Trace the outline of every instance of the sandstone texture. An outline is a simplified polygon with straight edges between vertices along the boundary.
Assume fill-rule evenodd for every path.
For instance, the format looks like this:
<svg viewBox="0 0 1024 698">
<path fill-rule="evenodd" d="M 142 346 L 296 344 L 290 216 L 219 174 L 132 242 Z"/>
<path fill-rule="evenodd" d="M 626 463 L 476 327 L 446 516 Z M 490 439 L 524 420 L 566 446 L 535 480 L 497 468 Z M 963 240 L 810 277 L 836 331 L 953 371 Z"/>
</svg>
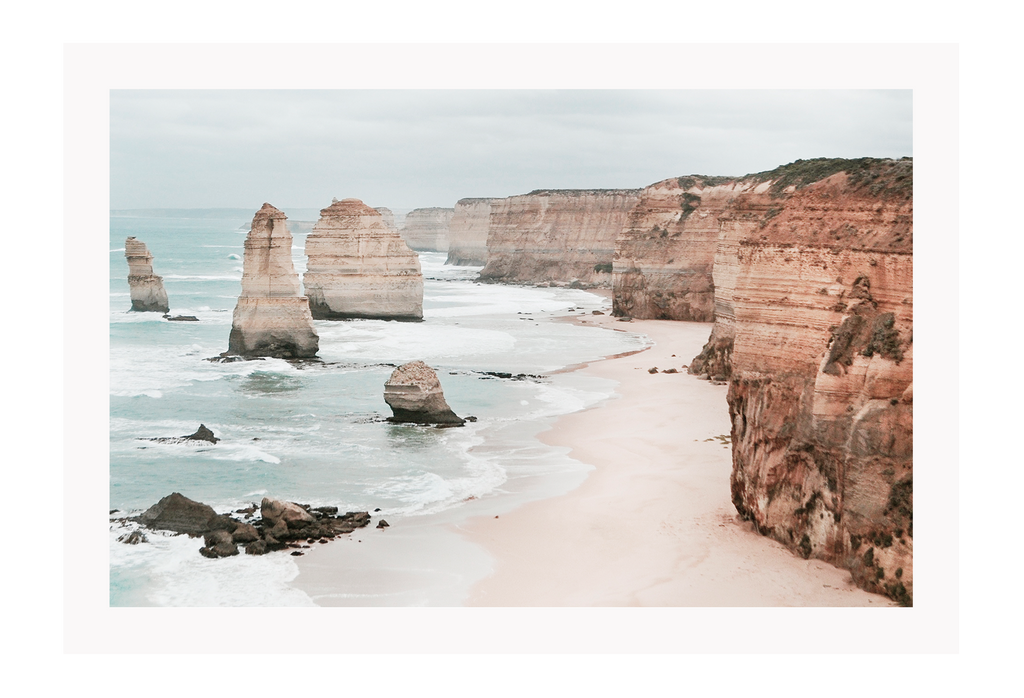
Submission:
<svg viewBox="0 0 1024 698">
<path fill-rule="evenodd" d="M 459 266 L 484 266 L 487 261 L 487 241 L 491 208 L 491 204 L 502 199 L 480 198 L 467 198 L 459 200 L 456 204 L 450 226 L 447 264 Z"/>
<path fill-rule="evenodd" d="M 742 186 L 719 178 L 703 177 L 678 177 L 656 183 L 643 190 L 616 243 L 613 266 L 613 314 L 642 319 L 664 319 L 709 322 L 714 319 L 715 288 L 712 276 L 721 225 L 719 215 Z"/>
<path fill-rule="evenodd" d="M 289 359 L 314 357 L 318 350 L 319 338 L 314 328 L 307 299 L 301 295 L 299 279 L 292 260 L 292 237 L 287 227 L 285 214 L 266 202 L 255 215 L 244 245 L 242 289 L 233 315 L 228 354 L 250 357 L 273 357 Z"/>
<path fill-rule="evenodd" d="M 123 524 L 134 522 L 151 529 L 172 531 L 195 537 L 204 536 L 204 543 L 198 553 L 207 558 L 227 557 L 239 554 L 238 544 L 245 545 L 245 554 L 260 555 L 288 548 L 309 548 L 309 542 L 327 543 L 339 536 L 348 534 L 369 524 L 372 516 L 367 512 L 348 512 L 339 516 L 337 506 L 313 507 L 268 497 L 264 498 L 260 507 L 261 518 L 252 519 L 257 505 L 232 512 L 252 521 L 241 520 L 229 514 L 218 514 L 208 505 L 188 499 L 179 493 L 172 493 L 137 517 L 117 519 Z M 129 544 L 147 543 L 146 535 L 136 530 L 119 537 L 120 541 Z"/>
<path fill-rule="evenodd" d="M 335 202 L 321 211 L 321 216 L 306 240 L 307 268 L 303 281 L 309 300 L 309 307 L 314 318 L 335 320 L 357 318 L 415 321 L 422 320 L 423 279 L 418 257 L 395 231 L 388 229 L 381 214 L 357 199 L 350 198 Z"/>
<path fill-rule="evenodd" d="M 448 252 L 449 244 L 449 229 L 454 213 L 454 209 L 448 208 L 419 208 L 411 211 L 406 215 L 400 234 L 412 250 L 423 251 Z"/>
<path fill-rule="evenodd" d="M 455 414 L 445 400 L 440 383 L 435 371 L 421 361 L 415 361 L 403 365 L 395 369 L 385 384 L 384 399 L 393 411 L 393 417 L 388 421 L 451 426 L 460 426 L 466 422 Z"/>
<path fill-rule="evenodd" d="M 375 207 L 374 210 L 381 214 L 385 226 L 390 230 L 398 232 L 395 220 L 395 216 L 391 209 L 384 207 Z"/>
<path fill-rule="evenodd" d="M 691 365 L 691 373 L 730 378 L 728 397 L 733 443 L 732 499 L 739 513 L 759 529 L 805 557 L 819 558 L 849 569 L 858 585 L 911 605 L 913 590 L 913 422 L 913 192 L 912 160 L 808 160 L 713 187 L 733 190 L 723 207 L 708 214 L 719 218 L 720 230 L 713 271 L 715 326 L 707 346 Z M 698 210 L 710 193 L 700 186 L 688 189 L 702 198 Z"/>
<path fill-rule="evenodd" d="M 612 266 L 617 238 L 639 198 L 639 190 L 537 190 L 528 194 L 501 199 L 492 204 L 487 244 L 487 262 L 480 275 L 481 281 L 527 284 L 553 283 L 582 287 L 610 287 L 612 283 Z"/>
<path fill-rule="evenodd" d="M 169 311 L 168 297 L 162 283 L 162 277 L 154 274 L 152 264 L 153 257 L 145 244 L 134 237 L 127 237 L 125 244 L 125 254 L 129 268 L 128 282 L 129 282 L 132 311 L 168 313 Z"/>
</svg>

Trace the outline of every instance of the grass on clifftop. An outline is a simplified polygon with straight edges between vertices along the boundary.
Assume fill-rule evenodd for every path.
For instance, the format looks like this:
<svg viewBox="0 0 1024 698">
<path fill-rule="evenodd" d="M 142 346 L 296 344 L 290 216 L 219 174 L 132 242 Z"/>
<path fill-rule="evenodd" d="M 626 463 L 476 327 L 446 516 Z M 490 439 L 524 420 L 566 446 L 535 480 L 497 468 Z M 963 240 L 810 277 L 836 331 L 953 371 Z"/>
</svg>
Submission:
<svg viewBox="0 0 1024 698">
<path fill-rule="evenodd" d="M 818 158 L 807 160 L 797 160 L 769 171 L 757 173 L 747 176 L 758 181 L 774 181 L 769 192 L 776 197 L 782 196 L 785 189 L 793 185 L 799 189 L 841 172 L 847 173 L 851 187 L 855 189 L 867 187 L 872 195 L 908 199 L 912 197 L 913 177 L 913 159 L 906 157 L 896 160 L 865 157 L 856 159 L 834 158 Z"/>
</svg>

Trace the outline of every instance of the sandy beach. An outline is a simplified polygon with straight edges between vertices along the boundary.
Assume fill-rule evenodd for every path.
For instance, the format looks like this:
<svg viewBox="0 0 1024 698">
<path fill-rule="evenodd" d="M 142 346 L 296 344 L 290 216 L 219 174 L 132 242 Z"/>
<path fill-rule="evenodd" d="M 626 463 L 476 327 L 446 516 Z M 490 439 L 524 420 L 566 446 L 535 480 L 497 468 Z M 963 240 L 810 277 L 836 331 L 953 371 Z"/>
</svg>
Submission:
<svg viewBox="0 0 1024 698">
<path fill-rule="evenodd" d="M 469 606 L 893 606 L 887 598 L 855 588 L 848 572 L 819 561 L 802 559 L 774 541 L 756 534 L 750 524 L 740 521 L 730 500 L 731 447 L 725 385 L 715 385 L 686 374 L 685 367 L 709 336 L 711 324 L 648 320 L 622 323 L 607 315 L 574 320 L 648 335 L 656 343 L 650 350 L 597 362 L 578 369 L 620 383 L 616 396 L 593 408 L 562 417 L 539 438 L 550 445 L 570 447 L 570 456 L 595 467 L 580 487 L 564 495 L 528 503 L 498 516 L 476 517 L 456 526 L 469 540 L 484 547 L 494 558 L 494 572 L 470 587 Z M 674 367 L 679 373 L 661 373 Z"/>
</svg>

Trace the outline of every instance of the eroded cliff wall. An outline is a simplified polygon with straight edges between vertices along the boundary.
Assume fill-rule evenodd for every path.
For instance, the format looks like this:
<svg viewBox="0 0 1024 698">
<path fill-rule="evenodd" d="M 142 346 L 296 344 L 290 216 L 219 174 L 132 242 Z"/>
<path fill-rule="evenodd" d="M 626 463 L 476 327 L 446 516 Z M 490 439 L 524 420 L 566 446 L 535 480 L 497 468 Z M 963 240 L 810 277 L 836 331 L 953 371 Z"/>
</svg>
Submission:
<svg viewBox="0 0 1024 698">
<path fill-rule="evenodd" d="M 488 261 L 479 278 L 484 281 L 528 284 L 545 283 L 566 283 L 584 287 L 611 286 L 611 274 L 616 240 L 639 198 L 639 190 L 538 190 L 528 194 L 497 200 L 492 204 L 487 242 Z"/>
<path fill-rule="evenodd" d="M 714 319 L 715 288 L 712 277 L 721 226 L 719 216 L 738 192 L 750 185 L 719 178 L 694 176 L 668 179 L 645 188 L 616 242 L 613 267 L 613 314 L 646 319 L 664 319 L 709 322 Z"/>
<path fill-rule="evenodd" d="M 448 252 L 449 242 L 449 229 L 455 210 L 451 208 L 420 208 L 410 211 L 406 216 L 403 226 L 399 231 L 402 237 L 411 249 L 421 251 Z"/>
<path fill-rule="evenodd" d="M 721 229 L 714 270 L 716 324 L 709 344 L 691 368 L 692 372 L 731 376 L 728 394 L 733 448 L 732 499 L 738 511 L 761 531 L 800 553 L 850 569 L 858 584 L 907 604 L 913 601 L 913 482 L 912 453 L 913 351 L 912 160 L 802 161 L 741 180 L 742 188 L 719 214 Z"/>
<path fill-rule="evenodd" d="M 501 200 L 489 198 L 467 198 L 457 201 L 449 230 L 449 244 L 447 264 L 462 266 L 484 266 L 487 261 L 487 241 L 492 203 Z"/>
</svg>

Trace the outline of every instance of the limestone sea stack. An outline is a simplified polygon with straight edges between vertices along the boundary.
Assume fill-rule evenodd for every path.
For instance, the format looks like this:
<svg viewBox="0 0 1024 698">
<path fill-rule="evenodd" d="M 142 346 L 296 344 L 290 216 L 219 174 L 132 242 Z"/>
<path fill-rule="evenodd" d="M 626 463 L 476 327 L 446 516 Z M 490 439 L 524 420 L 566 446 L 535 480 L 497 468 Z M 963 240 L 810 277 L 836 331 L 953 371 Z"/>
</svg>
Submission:
<svg viewBox="0 0 1024 698">
<path fill-rule="evenodd" d="M 449 230 L 449 240 L 447 264 L 459 266 L 484 266 L 487 261 L 487 240 L 492 203 L 501 199 L 481 198 L 463 198 L 456 203 Z"/>
<path fill-rule="evenodd" d="M 381 214 L 358 199 L 350 198 L 333 203 L 321 211 L 321 216 L 306 240 L 307 268 L 303 280 L 313 318 L 336 320 L 358 318 L 412 321 L 422 321 L 423 280 L 418 256 L 407 246 L 398 233 L 388 229 Z"/>
<path fill-rule="evenodd" d="M 420 251 L 448 252 L 449 242 L 449 229 L 455 210 L 451 208 L 432 208 L 416 208 L 406 215 L 403 227 L 400 231 L 402 237 L 412 249 Z"/>
<path fill-rule="evenodd" d="M 314 328 L 307 298 L 301 295 L 299 278 L 292 260 L 292 237 L 287 227 L 285 214 L 266 202 L 255 215 L 245 243 L 242 284 L 242 291 L 233 314 L 228 353 L 249 357 L 272 357 L 290 359 L 314 357 L 318 350 L 319 338 Z"/>
<path fill-rule="evenodd" d="M 381 214 L 384 224 L 389 230 L 396 231 L 398 230 L 395 220 L 395 216 L 392 210 L 386 207 L 375 207 L 374 210 Z"/>
<path fill-rule="evenodd" d="M 617 238 L 639 198 L 639 190 L 537 190 L 528 194 L 499 200 L 492 203 L 487 244 L 487 262 L 480 275 L 481 281 L 526 284 L 548 283 L 585 287 L 611 287 L 613 258 Z"/>
<path fill-rule="evenodd" d="M 393 416 L 389 421 L 403 423 L 433 424 L 445 426 L 460 426 L 466 422 L 453 412 L 445 400 L 440 383 L 435 371 L 421 361 L 414 361 L 403 365 L 395 369 L 385 384 L 384 399 L 393 411 Z"/>
<path fill-rule="evenodd" d="M 162 283 L 162 277 L 154 274 L 152 264 L 153 257 L 145 244 L 134 237 L 127 237 L 125 245 L 125 254 L 129 268 L 128 282 L 129 282 L 132 311 L 168 313 L 169 311 L 168 297 Z"/>
</svg>

